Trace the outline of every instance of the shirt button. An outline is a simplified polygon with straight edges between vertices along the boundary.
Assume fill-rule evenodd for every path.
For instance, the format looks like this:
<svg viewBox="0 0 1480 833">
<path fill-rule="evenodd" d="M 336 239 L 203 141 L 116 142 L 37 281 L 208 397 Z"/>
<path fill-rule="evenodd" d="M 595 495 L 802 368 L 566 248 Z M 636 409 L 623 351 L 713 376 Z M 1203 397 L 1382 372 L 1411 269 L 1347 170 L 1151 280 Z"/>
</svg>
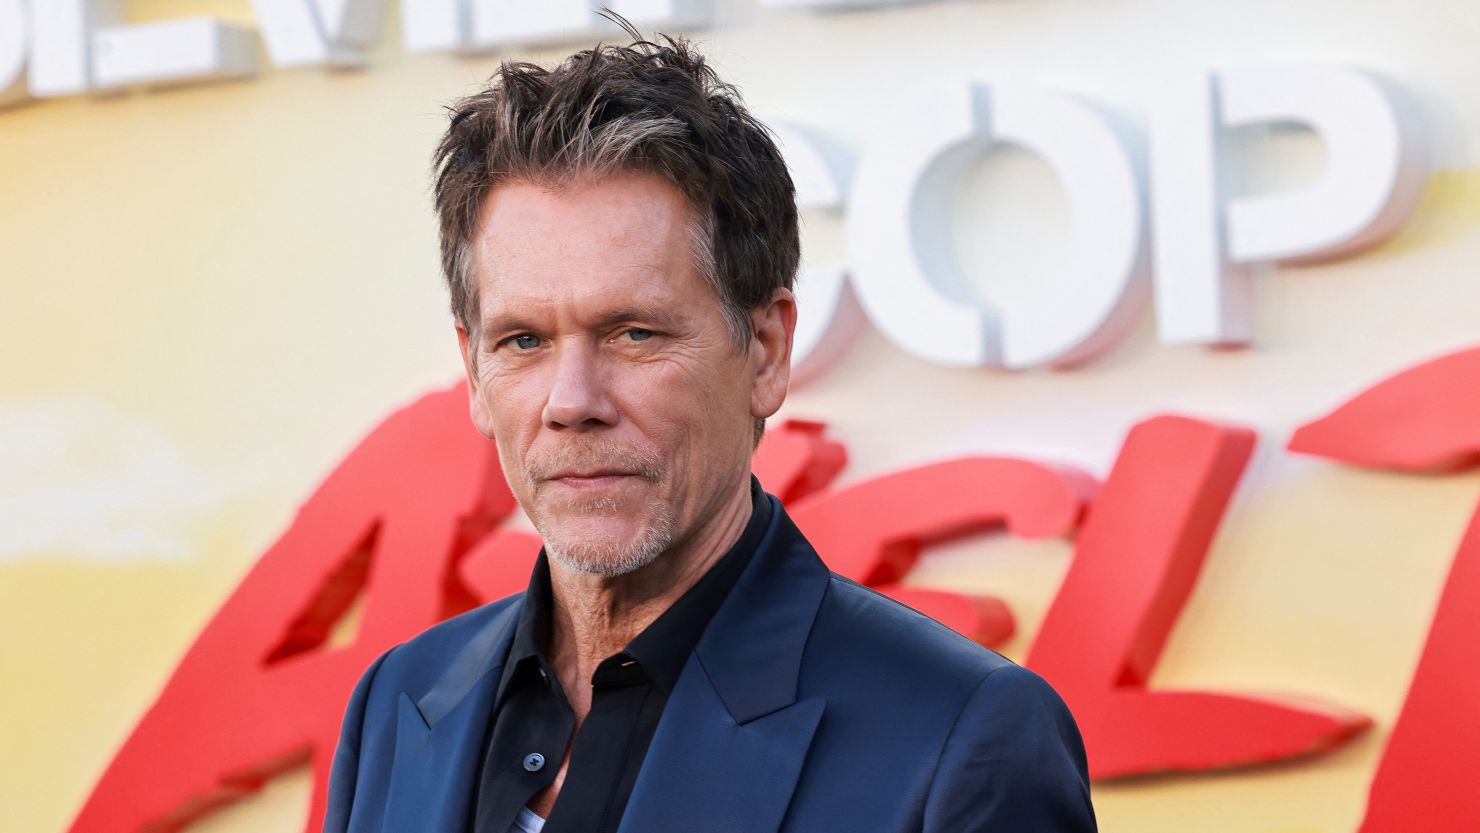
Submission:
<svg viewBox="0 0 1480 833">
<path fill-rule="evenodd" d="M 545 762 L 544 756 L 539 753 L 530 753 L 523 759 L 523 766 L 526 771 L 535 772 L 541 769 Z"/>
</svg>

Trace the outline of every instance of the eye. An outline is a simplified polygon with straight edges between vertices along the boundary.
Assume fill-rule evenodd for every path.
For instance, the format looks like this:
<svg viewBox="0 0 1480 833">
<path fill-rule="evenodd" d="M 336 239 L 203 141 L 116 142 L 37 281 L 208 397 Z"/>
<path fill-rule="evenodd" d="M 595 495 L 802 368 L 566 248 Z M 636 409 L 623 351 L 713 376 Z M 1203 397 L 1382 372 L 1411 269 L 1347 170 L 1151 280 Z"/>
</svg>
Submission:
<svg viewBox="0 0 1480 833">
<path fill-rule="evenodd" d="M 654 335 L 653 331 L 641 328 L 631 328 L 624 331 L 623 335 L 628 336 L 630 340 L 639 342 L 644 341 L 650 338 Z"/>
<path fill-rule="evenodd" d="M 514 345 L 518 350 L 529 350 L 539 346 L 540 340 L 538 336 L 528 333 L 522 333 L 506 339 L 506 342 Z"/>
</svg>

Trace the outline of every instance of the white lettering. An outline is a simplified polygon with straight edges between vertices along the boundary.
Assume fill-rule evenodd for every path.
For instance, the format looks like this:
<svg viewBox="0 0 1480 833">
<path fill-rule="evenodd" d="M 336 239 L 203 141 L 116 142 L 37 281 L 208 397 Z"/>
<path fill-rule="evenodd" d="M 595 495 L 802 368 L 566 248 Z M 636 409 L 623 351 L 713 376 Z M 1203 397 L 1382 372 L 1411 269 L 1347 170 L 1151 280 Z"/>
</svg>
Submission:
<svg viewBox="0 0 1480 833">
<path fill-rule="evenodd" d="M 810 263 L 804 247 L 802 266 L 796 280 L 798 315 L 792 354 L 792 380 L 801 385 L 820 374 L 842 355 L 862 328 L 865 318 L 843 268 L 820 266 Z M 801 129 L 785 123 L 778 123 L 772 128 L 794 183 L 799 211 L 812 211 L 840 218 L 846 197 L 845 162 Z"/>
<path fill-rule="evenodd" d="M 386 6 L 385 0 L 314 0 L 314 8 L 325 38 L 330 43 L 361 48 L 372 45 L 379 36 Z"/>
<path fill-rule="evenodd" d="M 22 79 L 26 64 L 30 26 L 26 3 L 21 0 L 0 0 L 0 106 L 5 106 L 29 99 L 30 95 Z"/>
<path fill-rule="evenodd" d="M 100 18 L 115 18 L 117 3 L 101 0 L 45 0 L 31 4 L 31 48 L 28 70 L 28 85 L 31 95 L 38 98 L 65 96 L 83 92 L 90 87 L 90 33 Z"/>
<path fill-rule="evenodd" d="M 431 52 L 461 50 L 466 47 L 468 40 L 468 11 L 462 0 L 401 0 L 400 9 L 404 49 L 411 52 Z"/>
<path fill-rule="evenodd" d="M 562 42 L 593 35 L 611 25 L 598 15 L 593 0 L 542 0 L 538 4 L 525 0 L 471 0 L 471 41 L 474 48 L 487 50 L 512 45 L 530 45 Z"/>
<path fill-rule="evenodd" d="M 365 62 L 363 48 L 371 43 L 377 35 L 384 8 L 384 0 L 251 0 L 271 62 L 280 67 L 320 65 L 357 66 Z"/>
<path fill-rule="evenodd" d="M 1264 262 L 1299 262 L 1329 259 L 1373 244 L 1402 226 L 1415 208 L 1428 172 L 1426 160 L 1401 103 L 1384 84 L 1364 73 L 1336 67 L 1298 65 L 1248 68 L 1224 72 L 1188 90 L 1183 105 L 1170 105 L 1158 113 L 1154 151 L 1155 198 L 1158 205 L 1157 300 L 1161 338 L 1168 342 L 1246 342 L 1251 331 L 1248 274 L 1242 266 Z M 1319 181 L 1307 188 L 1227 202 L 1216 189 L 1217 133 L 1223 128 L 1274 122 L 1297 122 L 1311 127 L 1326 144 L 1328 163 Z"/>
<path fill-rule="evenodd" d="M 1021 88 L 962 85 L 916 95 L 918 110 L 894 121 L 865 154 L 847 216 L 849 258 L 862 305 L 875 325 L 900 348 L 931 361 L 956 366 L 1002 365 L 1011 368 L 1078 363 L 1106 347 L 1129 326 L 1145 297 L 1148 274 L 1142 255 L 1143 226 L 1139 175 L 1115 130 L 1091 107 L 1066 95 Z M 974 298 L 952 257 L 950 241 L 943 238 L 949 194 L 971 165 L 997 141 L 1021 145 L 1040 156 L 1058 176 L 1070 203 L 1071 231 L 1065 265 L 1058 274 L 1045 276 L 1033 294 L 992 305 Z"/>
<path fill-rule="evenodd" d="M 791 8 L 804 8 L 819 11 L 855 10 L 893 6 L 914 5 L 927 2 L 939 2 L 939 0 L 760 0 L 763 5 L 774 7 Z"/>
<path fill-rule="evenodd" d="M 866 316 L 897 347 L 932 362 L 953 366 L 1068 366 L 1088 359 L 1125 333 L 1149 291 L 1140 165 L 1107 115 L 1071 96 L 1035 89 L 957 84 L 924 89 L 866 145 L 851 188 L 842 162 L 795 128 L 779 126 L 778 139 L 796 183 L 799 206 L 842 221 L 848 268 L 804 262 L 796 290 L 801 301 L 795 352 L 798 379 L 816 374 L 843 350 Z M 1415 127 L 1397 93 L 1372 76 L 1344 68 L 1295 65 L 1254 67 L 1173 79 L 1166 96 L 1152 107 L 1150 142 L 1156 309 L 1159 337 L 1165 343 L 1242 344 L 1251 340 L 1250 273 L 1260 265 L 1332 259 L 1373 244 L 1400 227 L 1414 211 L 1429 170 Z M 254 34 L 206 17 L 119 25 L 120 0 L 0 0 L 0 104 L 114 87 L 250 76 L 256 72 Z M 950 198 L 971 166 L 997 143 L 1020 145 L 1046 162 L 1067 196 L 1070 226 L 1063 267 L 1054 274 L 1034 277 L 1034 292 L 977 298 L 955 261 L 947 214 Z M 613 24 L 596 14 L 595 0 L 401 0 L 407 49 L 478 49 L 608 34 Z M 378 35 L 386 0 L 252 0 L 270 56 L 276 65 L 356 63 Z M 1239 127 L 1291 123 L 1306 125 L 1326 143 L 1328 164 L 1313 186 L 1236 198 L 1219 189 L 1224 134 Z M 609 0 L 614 10 L 644 25 L 698 25 L 711 19 L 711 0 Z M 811 6 L 845 5 L 844 0 L 807 0 Z"/>
<path fill-rule="evenodd" d="M 1216 90 L 1211 75 L 1177 76 L 1163 83 L 1163 101 L 1154 106 L 1150 135 L 1154 259 L 1157 276 L 1154 292 L 1159 338 L 1166 343 L 1240 344 L 1251 338 L 1247 268 L 1227 261 L 1221 206 L 1224 198 L 1219 185 L 1218 135 L 1220 131 Z"/>
<path fill-rule="evenodd" d="M 1043 275 L 1032 293 L 999 301 L 1003 365 L 1014 370 L 1043 365 L 1066 366 L 1086 360 L 1119 339 L 1131 327 L 1149 295 L 1149 268 L 1142 254 L 1143 233 L 1141 175 L 1107 117 L 1079 99 L 1053 92 L 1018 87 L 994 86 L 990 90 L 992 139 L 1021 146 L 1038 156 L 1054 171 L 1067 199 L 1070 225 L 1063 266 L 1057 274 Z"/>
<path fill-rule="evenodd" d="M 853 281 L 864 309 L 877 328 L 899 348 L 933 362 L 955 366 L 982 366 L 999 359 L 996 315 L 973 299 L 938 232 L 945 227 L 946 199 L 953 184 L 990 144 L 986 92 L 978 85 L 958 84 L 925 88 L 913 97 L 913 106 L 876 135 L 860 161 L 847 207 L 846 240 Z M 916 238 L 934 233 L 938 239 L 922 242 Z"/>
<path fill-rule="evenodd" d="M 255 75 L 257 68 L 257 39 L 255 31 L 227 25 L 215 19 L 200 17 L 103 28 L 94 35 L 94 74 L 96 87 L 103 89 L 146 83 L 193 82 Z"/>
<path fill-rule="evenodd" d="M 674 27 L 688 29 L 705 27 L 711 23 L 713 11 L 713 0 L 613 0 L 607 4 L 613 11 L 640 27 Z"/>
</svg>

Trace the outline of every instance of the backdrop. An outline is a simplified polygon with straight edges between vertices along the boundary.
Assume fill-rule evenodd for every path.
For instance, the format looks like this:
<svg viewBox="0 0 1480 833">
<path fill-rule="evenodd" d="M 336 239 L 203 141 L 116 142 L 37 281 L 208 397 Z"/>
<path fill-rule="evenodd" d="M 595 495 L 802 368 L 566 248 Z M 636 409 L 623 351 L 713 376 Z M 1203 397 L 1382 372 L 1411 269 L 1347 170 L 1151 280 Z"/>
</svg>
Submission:
<svg viewBox="0 0 1480 833">
<path fill-rule="evenodd" d="M 1163 413 L 1252 430 L 1255 442 L 1224 512 L 1201 510 L 1211 540 L 1181 603 L 1158 607 L 1170 636 L 1142 669 L 1146 688 L 1277 695 L 1321 703 L 1372 724 L 1312 754 L 1210 769 L 1167 760 L 1162 772 L 1097 780 L 1093 798 L 1106 833 L 1344 833 L 1357 830 L 1410 688 L 1480 484 L 1474 471 L 1404 473 L 1434 460 L 1339 462 L 1392 439 L 1313 436 L 1310 455 L 1287 448 L 1294 432 L 1400 372 L 1479 346 L 1480 176 L 1477 168 L 1480 5 L 1447 1 L 1247 0 L 1022 0 L 930 1 L 828 12 L 818 3 L 723 0 L 687 30 L 760 116 L 811 138 L 840 192 L 815 198 L 806 212 L 805 255 L 815 275 L 859 272 L 808 378 L 794 387 L 781 417 L 821 422 L 847 453 L 835 491 L 935 462 L 990 455 L 1071 466 L 1106 483 L 1133 427 Z M 505 57 L 550 61 L 599 36 L 463 34 L 371 2 L 372 25 L 326 18 L 355 4 L 308 3 L 317 35 L 293 50 L 291 2 L 132 0 L 113 25 L 216 16 L 224 34 L 211 56 L 129 63 L 129 55 L 168 55 L 178 31 L 93 40 L 80 90 L 65 89 L 67 40 L 0 16 L 0 86 L 62 78 L 60 92 L 0 110 L 0 743 L 0 828 L 66 830 L 199 633 L 337 464 L 397 409 L 459 380 L 458 353 L 439 270 L 427 164 L 451 100 L 476 88 Z M 1002 599 L 1017 625 L 998 650 L 1024 661 L 1083 540 L 1071 530 L 1032 539 L 990 530 L 927 543 L 902 584 Z M 1306 235 L 1307 250 L 1238 259 L 1238 202 L 1315 187 L 1339 160 L 1338 139 L 1300 126 L 1310 107 L 1328 112 L 1365 171 L 1408 160 L 1373 204 L 1388 214 L 1345 246 Z M 1069 345 L 1033 361 L 951 360 L 926 308 L 887 310 L 890 254 L 949 262 L 937 305 L 978 323 L 987 309 Z M 303 830 L 312 770 L 298 761 L 275 768 L 261 791 L 193 822 L 192 831 Z M 1246 334 L 1171 339 L 1171 288 L 1198 279 L 1188 262 L 1248 286 Z M 1473 412 L 1474 363 L 1445 370 L 1439 383 L 1395 391 L 1363 426 L 1410 438 L 1441 430 L 1423 420 Z M 1400 155 L 1364 126 L 1359 92 L 1274 99 L 1322 77 L 1313 66 L 1380 77 L 1403 129 Z M 974 81 L 984 102 L 947 182 L 917 157 L 921 139 L 951 131 L 935 97 Z M 1059 276 L 1105 234 L 1134 242 L 1098 281 L 1126 293 L 1077 319 L 1054 317 L 1090 303 Z M 1237 71 L 1274 68 L 1257 93 L 1293 111 L 1224 131 L 1201 94 L 1232 108 Z M 1051 154 L 1088 112 L 1122 148 L 1067 175 Z M 1075 194 L 1115 192 L 1094 173 L 1128 172 L 1132 199 L 1086 215 Z M 1048 120 L 993 144 L 981 140 L 1011 112 Z M 1342 207 L 1339 200 L 1274 225 L 1299 233 Z M 1150 518 L 1176 501 L 1154 491 L 1133 501 Z M 1223 131 L 1214 163 L 1199 167 L 1199 138 Z M 502 12 L 559 30 L 553 11 Z M 869 248 L 902 228 L 915 235 L 893 250 Z M 1433 816 L 1409 829 L 1440 830 L 1459 818 Z M 1028 91 L 1016 112 L 999 90 Z"/>
</svg>

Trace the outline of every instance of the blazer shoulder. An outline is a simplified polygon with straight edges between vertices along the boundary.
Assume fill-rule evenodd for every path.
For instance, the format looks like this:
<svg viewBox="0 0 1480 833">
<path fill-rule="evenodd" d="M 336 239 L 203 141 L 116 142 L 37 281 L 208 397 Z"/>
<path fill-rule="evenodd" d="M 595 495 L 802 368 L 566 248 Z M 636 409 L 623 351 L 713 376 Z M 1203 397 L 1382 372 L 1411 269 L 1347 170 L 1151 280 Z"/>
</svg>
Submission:
<svg viewBox="0 0 1480 833">
<path fill-rule="evenodd" d="M 890 597 L 833 572 L 814 627 L 813 638 L 829 654 L 856 658 L 868 666 L 887 670 L 892 679 L 910 680 L 913 687 L 926 682 L 964 698 L 989 674 L 1002 668 L 1016 665 L 1011 660 Z"/>
</svg>

